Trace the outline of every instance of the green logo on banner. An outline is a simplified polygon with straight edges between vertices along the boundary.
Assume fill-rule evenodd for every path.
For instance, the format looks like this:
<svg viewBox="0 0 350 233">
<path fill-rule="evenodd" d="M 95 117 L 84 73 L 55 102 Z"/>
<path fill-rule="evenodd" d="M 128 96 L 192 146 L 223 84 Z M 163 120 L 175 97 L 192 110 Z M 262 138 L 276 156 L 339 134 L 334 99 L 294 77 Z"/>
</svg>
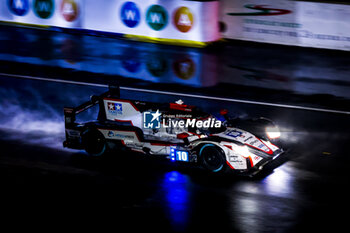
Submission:
<svg viewBox="0 0 350 233">
<path fill-rule="evenodd" d="M 54 11 L 55 6 L 54 4 L 54 0 L 34 0 L 34 11 L 37 16 L 43 19 L 47 19 L 51 17 Z"/>
<path fill-rule="evenodd" d="M 168 15 L 166 11 L 162 6 L 158 5 L 152 5 L 147 11 L 146 16 L 146 20 L 149 26 L 154 30 L 159 31 L 166 27 L 166 26 L 168 22 Z"/>
</svg>

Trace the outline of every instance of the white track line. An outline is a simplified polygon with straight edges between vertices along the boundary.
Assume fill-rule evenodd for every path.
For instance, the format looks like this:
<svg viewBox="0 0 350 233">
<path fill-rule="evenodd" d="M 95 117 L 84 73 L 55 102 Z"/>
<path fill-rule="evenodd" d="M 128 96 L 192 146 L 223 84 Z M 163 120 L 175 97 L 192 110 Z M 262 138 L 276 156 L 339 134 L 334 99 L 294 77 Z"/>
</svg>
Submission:
<svg viewBox="0 0 350 233">
<path fill-rule="evenodd" d="M 278 104 L 265 102 L 253 101 L 238 99 L 226 98 L 210 96 L 191 94 L 172 92 L 165 91 L 153 90 L 138 88 L 122 87 L 121 85 L 120 89 L 124 90 L 144 92 L 150 93 L 170 95 L 176 96 L 189 97 L 205 99 L 241 103 L 259 105 L 286 108 L 303 110 L 314 111 L 331 113 L 342 114 L 350 115 L 350 111 L 343 111 L 328 109 L 308 107 L 291 105 L 282 104 Z M 38 77 L 19 75 L 0 73 L 0 76 L 4 76 L 18 78 L 37 80 L 61 83 L 73 84 L 90 86 L 99 87 L 108 87 L 108 85 L 104 84 L 89 83 L 83 82 L 74 81 L 58 79 L 53 79 Z"/>
</svg>

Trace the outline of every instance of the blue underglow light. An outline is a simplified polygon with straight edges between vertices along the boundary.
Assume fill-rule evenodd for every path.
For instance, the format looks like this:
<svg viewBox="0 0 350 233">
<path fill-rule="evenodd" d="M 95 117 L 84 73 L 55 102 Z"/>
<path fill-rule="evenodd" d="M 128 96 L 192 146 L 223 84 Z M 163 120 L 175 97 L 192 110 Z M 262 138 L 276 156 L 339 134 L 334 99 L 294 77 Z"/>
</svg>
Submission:
<svg viewBox="0 0 350 233">
<path fill-rule="evenodd" d="M 167 213 L 169 216 L 171 223 L 176 231 L 181 231 L 186 230 L 187 224 L 188 226 L 190 215 L 189 217 L 191 207 L 190 192 L 190 181 L 188 177 L 176 171 L 172 171 L 167 173 L 166 172 L 163 182 L 164 197 L 165 205 L 167 209 Z"/>
</svg>

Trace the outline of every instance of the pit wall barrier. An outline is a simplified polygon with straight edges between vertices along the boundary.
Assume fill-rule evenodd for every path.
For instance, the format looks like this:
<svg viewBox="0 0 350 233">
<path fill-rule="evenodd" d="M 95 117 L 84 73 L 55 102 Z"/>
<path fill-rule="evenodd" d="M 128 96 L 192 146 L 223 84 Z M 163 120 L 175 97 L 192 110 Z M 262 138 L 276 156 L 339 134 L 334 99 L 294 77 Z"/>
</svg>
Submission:
<svg viewBox="0 0 350 233">
<path fill-rule="evenodd" d="M 0 0 L 0 20 L 11 23 L 49 27 L 76 29 L 119 34 L 128 38 L 137 38 L 143 40 L 148 40 L 154 42 L 172 42 L 181 44 L 185 43 L 201 46 L 220 39 L 218 21 L 219 1 L 196 1 L 174 0 L 135 0 L 131 1 L 121 0 L 17 0 Z"/>
<path fill-rule="evenodd" d="M 222 35 L 225 38 L 261 42 L 309 47 L 333 49 L 350 51 L 350 5 L 309 2 L 301 1 L 279 0 L 233 0 L 220 0 L 220 19 L 225 25 L 225 29 Z"/>
</svg>

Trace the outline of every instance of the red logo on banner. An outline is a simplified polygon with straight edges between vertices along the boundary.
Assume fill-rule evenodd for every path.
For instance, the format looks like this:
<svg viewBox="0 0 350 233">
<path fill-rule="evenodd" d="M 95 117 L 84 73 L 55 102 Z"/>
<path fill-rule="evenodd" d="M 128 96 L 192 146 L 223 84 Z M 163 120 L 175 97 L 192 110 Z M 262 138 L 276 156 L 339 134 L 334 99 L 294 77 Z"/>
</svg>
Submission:
<svg viewBox="0 0 350 233">
<path fill-rule="evenodd" d="M 61 7 L 60 6 L 61 13 L 65 20 L 69 22 L 72 22 L 77 19 L 79 12 L 78 7 L 78 3 L 74 0 L 62 0 Z"/>
<path fill-rule="evenodd" d="M 174 24 L 178 30 L 184 33 L 188 32 L 192 27 L 193 25 L 194 20 L 193 19 L 193 15 L 190 10 L 186 7 L 181 7 L 177 9 L 173 17 L 173 20 Z"/>
</svg>

